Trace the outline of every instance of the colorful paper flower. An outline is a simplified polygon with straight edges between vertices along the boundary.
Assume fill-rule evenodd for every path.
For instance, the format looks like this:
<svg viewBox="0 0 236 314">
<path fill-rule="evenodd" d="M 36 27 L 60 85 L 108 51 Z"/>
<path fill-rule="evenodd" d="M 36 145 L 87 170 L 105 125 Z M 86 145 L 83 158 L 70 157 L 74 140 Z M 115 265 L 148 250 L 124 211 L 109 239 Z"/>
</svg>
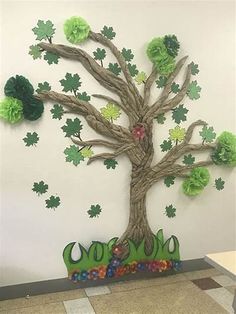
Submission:
<svg viewBox="0 0 236 314">
<path fill-rule="evenodd" d="M 147 268 L 146 267 L 145 263 L 141 262 L 138 262 L 137 265 L 137 270 L 139 271 L 143 271 Z"/>
<path fill-rule="evenodd" d="M 110 266 L 115 268 L 121 265 L 121 260 L 119 258 L 115 257 L 116 258 L 112 258 L 109 265 L 112 265 Z"/>
<path fill-rule="evenodd" d="M 181 261 L 172 261 L 173 267 L 173 269 L 177 271 L 181 270 L 182 266 L 182 265 Z"/>
<path fill-rule="evenodd" d="M 100 279 L 104 279 L 106 277 L 107 267 L 105 266 L 100 266 L 98 269 L 98 276 Z"/>
<path fill-rule="evenodd" d="M 126 264 L 125 266 L 124 264 L 124 270 L 125 274 L 129 274 L 130 272 L 130 265 Z"/>
<path fill-rule="evenodd" d="M 83 281 L 88 279 L 88 272 L 84 270 L 82 272 L 81 270 L 80 276 L 80 280 L 82 280 Z"/>
<path fill-rule="evenodd" d="M 138 125 L 134 127 L 132 131 L 133 137 L 137 140 L 142 140 L 145 136 L 145 129 L 143 125 L 142 124 L 138 124 Z"/>
<path fill-rule="evenodd" d="M 78 44 L 84 41 L 88 38 L 90 31 L 90 27 L 86 21 L 83 18 L 74 16 L 67 20 L 66 21 L 64 25 L 64 33 L 68 41 L 73 44 Z"/>
<path fill-rule="evenodd" d="M 71 277 L 71 280 L 75 283 L 79 281 L 79 273 L 78 272 L 74 272 Z"/>
<path fill-rule="evenodd" d="M 175 57 L 178 55 L 178 51 L 180 47 L 180 45 L 178 41 L 176 36 L 174 35 L 167 35 L 165 36 L 164 37 L 164 43 L 168 53 L 170 56 Z"/>
<path fill-rule="evenodd" d="M 23 105 L 21 101 L 12 97 L 5 97 L 0 103 L 0 118 L 2 118 L 8 122 L 13 124 L 19 121 L 23 118 Z"/>
<path fill-rule="evenodd" d="M 109 265 L 107 268 L 106 277 L 110 278 L 113 277 L 114 277 L 115 273 L 115 271 L 114 267 L 113 267 Z"/>
<path fill-rule="evenodd" d="M 99 274 L 98 269 L 92 269 L 89 271 L 88 278 L 88 279 L 92 280 L 96 280 L 98 278 Z"/>
<path fill-rule="evenodd" d="M 214 163 L 218 165 L 225 165 L 233 167 L 236 166 L 236 136 L 230 132 L 224 131 L 217 139 L 217 145 L 211 157 Z"/>
<path fill-rule="evenodd" d="M 120 244 L 116 244 L 118 245 L 114 245 L 112 249 L 113 256 L 114 255 L 118 257 L 124 252 L 124 249 L 122 245 Z"/>
<path fill-rule="evenodd" d="M 115 272 L 115 277 L 119 277 L 124 275 L 125 274 L 125 270 L 124 266 L 118 266 Z"/>
<path fill-rule="evenodd" d="M 132 273 L 136 273 L 137 271 L 137 262 L 135 261 L 131 263 L 130 266 L 130 272 Z"/>
</svg>

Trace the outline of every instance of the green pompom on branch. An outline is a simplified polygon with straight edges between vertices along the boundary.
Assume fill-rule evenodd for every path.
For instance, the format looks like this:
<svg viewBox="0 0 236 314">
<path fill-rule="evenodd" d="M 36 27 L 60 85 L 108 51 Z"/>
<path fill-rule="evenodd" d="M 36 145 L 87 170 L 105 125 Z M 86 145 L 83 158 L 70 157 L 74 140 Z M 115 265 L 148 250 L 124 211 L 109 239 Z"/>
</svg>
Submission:
<svg viewBox="0 0 236 314">
<path fill-rule="evenodd" d="M 210 175 L 208 169 L 203 167 L 197 167 L 192 170 L 189 177 L 185 181 L 184 179 L 183 186 L 182 184 L 184 194 L 191 196 L 194 196 L 200 194 L 204 188 L 208 184 L 210 179 Z"/>
<path fill-rule="evenodd" d="M 23 104 L 23 114 L 25 119 L 27 120 L 34 121 L 40 118 L 44 110 L 44 105 L 42 101 L 32 96 L 31 98 L 24 103 Z"/>
<path fill-rule="evenodd" d="M 174 35 L 167 35 L 165 36 L 164 37 L 164 43 L 166 48 L 169 55 L 175 58 L 178 54 L 178 51 L 180 47 L 180 45 L 178 41 L 176 36 Z"/>
<path fill-rule="evenodd" d="M 0 103 L 0 117 L 7 121 L 8 122 L 13 124 L 18 122 L 18 121 L 22 120 L 23 116 L 23 105 L 21 101 L 12 97 L 5 97 Z"/>
<path fill-rule="evenodd" d="M 4 88 L 4 92 L 6 96 L 13 97 L 22 101 L 23 103 L 30 98 L 31 98 L 34 93 L 34 89 L 32 85 L 29 81 L 28 79 L 23 76 L 19 75 L 16 75 L 16 77 L 12 77 L 8 79 L 6 83 Z"/>
<path fill-rule="evenodd" d="M 211 156 L 212 159 L 215 164 L 220 165 L 225 165 L 233 167 L 236 166 L 236 136 L 230 132 L 224 131 L 217 139 L 217 143 L 216 147 Z"/>
<path fill-rule="evenodd" d="M 80 17 L 74 16 L 67 20 L 66 21 L 64 24 L 64 33 L 68 41 L 73 44 L 78 44 L 84 41 L 88 38 L 90 31 L 90 27 L 86 21 L 84 19 Z"/>
</svg>

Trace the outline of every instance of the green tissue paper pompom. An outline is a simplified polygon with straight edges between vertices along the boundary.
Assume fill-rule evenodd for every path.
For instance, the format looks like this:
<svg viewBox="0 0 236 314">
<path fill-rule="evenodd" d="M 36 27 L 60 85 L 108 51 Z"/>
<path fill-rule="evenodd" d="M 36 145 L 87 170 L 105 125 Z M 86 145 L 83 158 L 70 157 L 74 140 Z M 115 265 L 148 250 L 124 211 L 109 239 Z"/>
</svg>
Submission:
<svg viewBox="0 0 236 314">
<path fill-rule="evenodd" d="M 169 55 L 175 58 L 178 54 L 178 51 L 180 47 L 180 45 L 178 41 L 176 36 L 174 35 L 166 35 L 164 38 L 164 43 L 166 48 Z"/>
<path fill-rule="evenodd" d="M 0 104 L 0 117 L 13 124 L 21 120 L 23 116 L 23 105 L 21 101 L 12 97 L 7 97 L 1 101 Z"/>
<path fill-rule="evenodd" d="M 210 176 L 208 169 L 203 167 L 197 167 L 192 170 L 190 174 L 190 177 L 185 180 L 184 181 L 182 187 L 183 187 L 183 191 L 186 195 L 193 196 L 200 194 L 204 188 L 209 182 Z"/>
<path fill-rule="evenodd" d="M 66 37 L 69 42 L 74 44 L 78 44 L 84 41 L 88 38 L 90 30 L 90 26 L 88 24 L 83 18 L 74 16 L 76 17 L 72 17 L 65 22 L 64 25 L 64 32 Z"/>
<path fill-rule="evenodd" d="M 193 179 L 190 178 L 185 180 L 184 181 L 182 185 L 183 191 L 186 195 L 191 196 L 195 196 L 201 193 L 204 188 L 202 185 L 196 183 Z"/>
<path fill-rule="evenodd" d="M 23 102 L 31 97 L 34 93 L 34 89 L 29 80 L 25 78 L 26 77 L 20 75 L 16 75 L 16 77 L 11 77 L 6 83 L 4 88 L 4 92 L 6 96 L 17 98 Z"/>
<path fill-rule="evenodd" d="M 232 167 L 236 166 L 236 136 L 230 132 L 224 131 L 217 139 L 217 144 L 215 149 L 211 157 L 214 163 L 218 165 L 227 165 Z"/>
<path fill-rule="evenodd" d="M 26 102 L 24 102 L 23 107 L 23 114 L 25 119 L 32 121 L 34 121 L 41 117 L 42 114 L 44 110 L 44 106 L 42 101 L 33 97 L 32 97 Z"/>
</svg>

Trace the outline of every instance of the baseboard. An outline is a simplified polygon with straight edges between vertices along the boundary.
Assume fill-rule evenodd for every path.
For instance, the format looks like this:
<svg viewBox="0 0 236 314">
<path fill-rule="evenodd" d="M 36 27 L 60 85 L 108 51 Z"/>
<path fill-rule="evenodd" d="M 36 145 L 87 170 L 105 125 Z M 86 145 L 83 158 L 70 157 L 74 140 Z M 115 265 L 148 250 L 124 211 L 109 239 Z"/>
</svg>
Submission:
<svg viewBox="0 0 236 314">
<path fill-rule="evenodd" d="M 51 280 L 29 283 L 15 285 L 3 287 L 0 287 L 0 300 L 12 299 L 22 297 L 39 295 L 42 294 L 59 292 L 78 289 L 79 288 L 85 288 L 94 286 L 107 285 L 115 282 L 131 280 L 144 279 L 150 278 L 161 277 L 178 273 L 201 270 L 213 267 L 209 265 L 203 258 L 199 259 L 187 260 L 182 262 L 182 269 L 177 272 L 173 270 L 168 271 L 161 273 L 141 272 L 133 274 L 126 275 L 118 278 L 111 278 L 99 279 L 95 281 L 90 280 L 76 284 L 65 278 Z"/>
</svg>

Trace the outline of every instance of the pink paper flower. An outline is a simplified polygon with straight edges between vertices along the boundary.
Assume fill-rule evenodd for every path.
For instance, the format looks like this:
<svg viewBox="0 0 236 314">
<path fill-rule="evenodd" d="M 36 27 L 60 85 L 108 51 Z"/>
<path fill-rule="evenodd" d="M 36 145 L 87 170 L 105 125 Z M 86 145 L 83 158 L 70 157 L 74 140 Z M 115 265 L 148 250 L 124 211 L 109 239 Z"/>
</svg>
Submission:
<svg viewBox="0 0 236 314">
<path fill-rule="evenodd" d="M 136 125 L 133 129 L 132 132 L 132 133 L 135 139 L 140 140 L 142 140 L 145 136 L 145 129 L 143 125 L 141 124 Z"/>
</svg>

